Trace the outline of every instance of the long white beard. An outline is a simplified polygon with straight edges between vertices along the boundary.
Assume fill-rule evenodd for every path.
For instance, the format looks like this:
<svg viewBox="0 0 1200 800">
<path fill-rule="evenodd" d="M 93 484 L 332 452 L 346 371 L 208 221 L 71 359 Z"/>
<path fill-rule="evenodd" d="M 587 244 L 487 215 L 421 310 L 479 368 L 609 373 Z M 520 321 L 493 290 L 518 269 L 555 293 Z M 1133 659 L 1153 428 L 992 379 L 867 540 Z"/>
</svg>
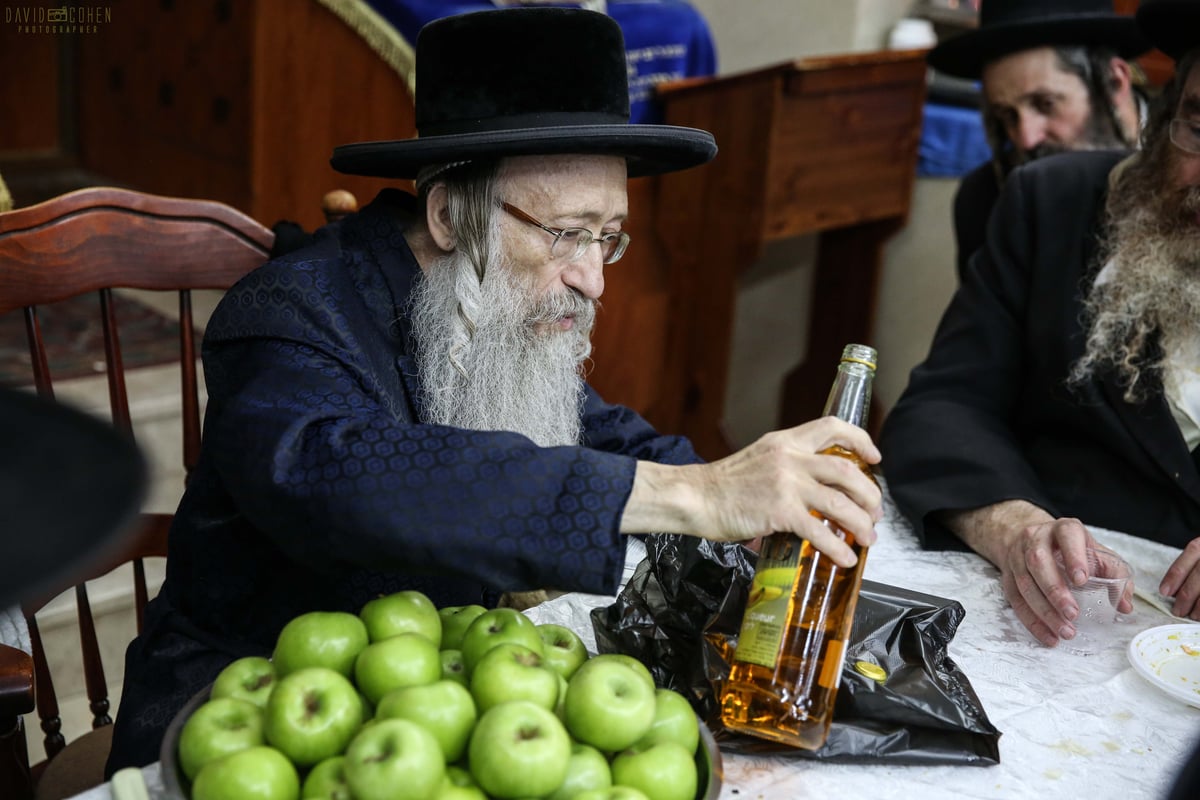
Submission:
<svg viewBox="0 0 1200 800">
<path fill-rule="evenodd" d="M 418 367 L 423 387 L 423 415 L 426 422 L 476 430 L 505 430 L 522 434 L 540 446 L 573 445 L 580 443 L 584 385 L 580 367 L 590 353 L 590 332 L 595 320 L 595 303 L 573 291 L 536 299 L 531 286 L 518 280 L 507 265 L 490 264 L 481 284 L 466 257 L 456 253 L 434 262 L 414 287 L 410 307 Z M 552 323 L 566 315 L 574 315 L 574 326 L 565 332 Z"/>
<path fill-rule="evenodd" d="M 1101 367 L 1111 367 L 1126 390 L 1126 399 L 1132 401 L 1145 397 L 1150 388 L 1146 378 L 1151 374 L 1161 377 L 1165 357 L 1183 340 L 1192 339 L 1200 332 L 1200 236 L 1195 221 L 1200 195 L 1193 191 L 1170 196 L 1163 190 L 1156 190 L 1155 196 L 1135 195 L 1124 203 L 1120 219 L 1114 223 L 1108 244 L 1109 262 L 1087 299 L 1088 336 L 1084 355 L 1072 370 L 1072 382 L 1082 382 L 1094 376 Z M 1151 344 L 1157 332 L 1162 347 L 1157 357 L 1152 356 Z"/>
</svg>

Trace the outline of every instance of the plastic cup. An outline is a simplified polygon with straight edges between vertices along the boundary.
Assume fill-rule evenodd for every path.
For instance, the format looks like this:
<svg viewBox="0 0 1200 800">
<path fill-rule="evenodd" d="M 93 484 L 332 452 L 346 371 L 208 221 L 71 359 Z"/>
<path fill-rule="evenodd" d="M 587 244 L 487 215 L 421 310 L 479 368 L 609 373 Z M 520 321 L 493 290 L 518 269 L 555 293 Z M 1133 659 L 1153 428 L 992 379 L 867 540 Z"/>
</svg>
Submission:
<svg viewBox="0 0 1200 800">
<path fill-rule="evenodd" d="M 1121 620 L 1118 605 L 1132 578 L 1132 569 L 1120 556 L 1105 550 L 1089 548 L 1087 552 L 1089 579 L 1080 586 L 1073 585 L 1065 572 L 1061 551 L 1055 554 L 1056 561 L 1079 608 L 1079 614 L 1073 622 L 1076 632 L 1073 638 L 1060 640 L 1059 648 L 1080 655 L 1093 655 L 1110 646 L 1122 645 L 1113 626 Z"/>
</svg>

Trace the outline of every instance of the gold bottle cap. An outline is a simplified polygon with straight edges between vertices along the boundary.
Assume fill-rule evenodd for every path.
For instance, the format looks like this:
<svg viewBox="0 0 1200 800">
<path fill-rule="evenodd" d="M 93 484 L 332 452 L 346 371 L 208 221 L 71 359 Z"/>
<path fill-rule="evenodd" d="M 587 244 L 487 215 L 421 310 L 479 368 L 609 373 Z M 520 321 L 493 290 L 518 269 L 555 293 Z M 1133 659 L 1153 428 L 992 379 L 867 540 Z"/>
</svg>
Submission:
<svg viewBox="0 0 1200 800">
<path fill-rule="evenodd" d="M 888 676 L 886 671 L 878 665 L 871 662 L 861 660 L 854 663 L 855 670 L 866 677 L 879 683 L 885 682 Z"/>
</svg>

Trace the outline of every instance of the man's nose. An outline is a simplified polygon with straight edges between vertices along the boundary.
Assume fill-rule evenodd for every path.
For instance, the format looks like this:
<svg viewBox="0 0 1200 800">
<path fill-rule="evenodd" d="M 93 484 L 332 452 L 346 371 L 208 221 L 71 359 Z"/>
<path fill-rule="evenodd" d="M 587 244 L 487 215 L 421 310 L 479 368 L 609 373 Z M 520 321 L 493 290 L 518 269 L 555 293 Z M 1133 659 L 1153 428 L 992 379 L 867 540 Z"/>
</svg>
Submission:
<svg viewBox="0 0 1200 800">
<path fill-rule="evenodd" d="M 1043 142 L 1046 137 L 1046 126 L 1045 119 L 1037 114 L 1028 113 L 1020 116 L 1014 132 L 1014 144 L 1021 150 L 1027 152 L 1031 151 Z"/>
<path fill-rule="evenodd" d="M 604 269 L 603 256 L 599 242 L 595 242 L 578 258 L 569 262 L 562 275 L 563 282 L 568 286 L 575 289 L 589 299 L 598 300 L 602 295 L 604 288 Z"/>
</svg>

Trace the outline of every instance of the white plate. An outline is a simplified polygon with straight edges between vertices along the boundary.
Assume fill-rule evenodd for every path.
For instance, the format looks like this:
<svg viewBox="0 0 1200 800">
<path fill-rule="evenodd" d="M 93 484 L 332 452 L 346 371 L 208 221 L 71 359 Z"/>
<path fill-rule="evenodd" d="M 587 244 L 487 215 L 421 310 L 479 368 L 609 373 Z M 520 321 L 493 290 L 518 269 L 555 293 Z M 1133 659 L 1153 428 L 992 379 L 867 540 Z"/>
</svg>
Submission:
<svg viewBox="0 0 1200 800">
<path fill-rule="evenodd" d="M 1149 629 L 1137 635 L 1131 642 L 1128 649 L 1128 657 L 1135 671 L 1152 684 L 1176 699 L 1200 709 L 1200 624 L 1170 624 Z"/>
</svg>

